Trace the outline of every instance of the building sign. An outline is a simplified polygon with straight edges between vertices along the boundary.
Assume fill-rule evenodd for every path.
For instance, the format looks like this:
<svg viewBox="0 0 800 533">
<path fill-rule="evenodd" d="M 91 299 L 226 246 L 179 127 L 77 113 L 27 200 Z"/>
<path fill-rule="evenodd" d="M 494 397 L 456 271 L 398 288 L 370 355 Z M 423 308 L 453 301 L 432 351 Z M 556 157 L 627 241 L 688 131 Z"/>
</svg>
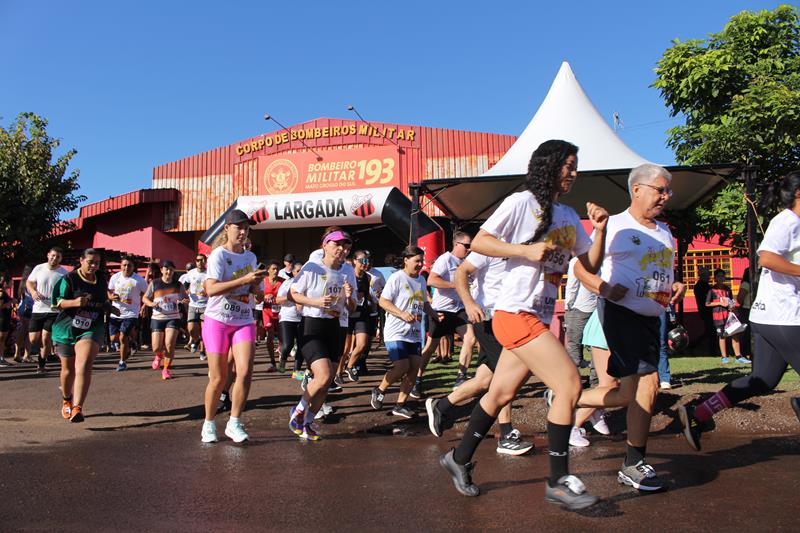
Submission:
<svg viewBox="0 0 800 533">
<path fill-rule="evenodd" d="M 254 153 L 275 146 L 280 146 L 298 140 L 305 141 L 319 139 L 334 139 L 339 138 L 346 145 L 344 137 L 357 136 L 377 138 L 385 138 L 396 142 L 401 141 L 415 142 L 417 135 L 413 128 L 386 124 L 355 123 L 320 127 L 294 127 L 290 129 L 274 132 L 252 140 L 236 145 L 235 151 L 238 156 Z"/>
<path fill-rule="evenodd" d="M 380 223 L 383 208 L 392 187 L 382 187 L 381 188 L 320 192 L 297 194 L 241 197 L 237 200 L 236 208 L 240 209 L 250 216 L 254 224 L 251 228 L 258 229 L 297 227 L 316 227 L 330 225 L 347 225 Z"/>
<path fill-rule="evenodd" d="M 393 146 L 335 150 L 321 152 L 323 159 L 319 161 L 316 155 L 310 152 L 302 152 L 258 157 L 258 194 L 280 195 L 298 193 L 376 187 L 399 187 L 399 161 L 397 148 Z"/>
</svg>

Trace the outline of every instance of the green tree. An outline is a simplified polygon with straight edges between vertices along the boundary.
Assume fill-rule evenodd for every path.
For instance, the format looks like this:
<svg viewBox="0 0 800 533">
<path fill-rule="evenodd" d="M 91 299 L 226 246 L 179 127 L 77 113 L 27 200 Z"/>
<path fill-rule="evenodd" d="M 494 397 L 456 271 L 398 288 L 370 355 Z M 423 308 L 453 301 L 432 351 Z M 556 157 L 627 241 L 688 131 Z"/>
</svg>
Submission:
<svg viewBox="0 0 800 533">
<path fill-rule="evenodd" d="M 722 30 L 703 40 L 675 41 L 665 52 L 655 68 L 657 78 L 652 86 L 659 89 L 673 117 L 682 114 L 686 123 L 668 130 L 668 144 L 674 151 L 678 162 L 686 165 L 712 163 L 736 162 L 757 168 L 756 199 L 762 197 L 767 186 L 789 171 L 800 168 L 800 19 L 797 8 L 783 4 L 772 11 L 742 12 L 732 17 Z M 742 182 L 728 184 L 713 200 L 689 213 L 681 213 L 686 229 L 707 236 L 719 234 L 725 243 L 741 251 L 746 250 L 745 220 L 747 209 Z M 760 214 L 762 219 L 771 215 L 777 206 L 772 206 Z"/>
<path fill-rule="evenodd" d="M 21 113 L 8 128 L 0 127 L 0 267 L 4 268 L 33 259 L 41 259 L 52 237 L 61 229 L 71 229 L 71 224 L 59 220 L 62 213 L 75 209 L 86 197 L 75 194 L 79 187 L 78 182 L 79 170 L 73 170 L 65 177 L 70 161 L 76 153 L 73 148 L 54 160 L 53 152 L 61 143 L 46 133 L 47 120 L 32 113 Z"/>
</svg>

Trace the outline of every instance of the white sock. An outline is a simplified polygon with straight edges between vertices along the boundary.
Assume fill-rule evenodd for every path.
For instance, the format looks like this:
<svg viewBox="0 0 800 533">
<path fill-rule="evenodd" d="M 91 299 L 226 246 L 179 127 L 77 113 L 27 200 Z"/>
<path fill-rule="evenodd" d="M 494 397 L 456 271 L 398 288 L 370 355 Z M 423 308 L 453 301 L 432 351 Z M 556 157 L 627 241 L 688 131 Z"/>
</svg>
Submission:
<svg viewBox="0 0 800 533">
<path fill-rule="evenodd" d="M 308 406 L 308 402 L 304 399 L 306 398 L 301 398 L 299 402 L 295 408 L 295 413 L 301 412 L 305 412 L 306 411 Z"/>
<path fill-rule="evenodd" d="M 214 426 L 216 425 L 214 420 L 204 420 L 204 426 Z"/>
<path fill-rule="evenodd" d="M 232 415 L 229 419 L 228 424 L 231 425 L 235 425 L 240 423 L 240 419 L 237 417 L 232 417 Z"/>
</svg>

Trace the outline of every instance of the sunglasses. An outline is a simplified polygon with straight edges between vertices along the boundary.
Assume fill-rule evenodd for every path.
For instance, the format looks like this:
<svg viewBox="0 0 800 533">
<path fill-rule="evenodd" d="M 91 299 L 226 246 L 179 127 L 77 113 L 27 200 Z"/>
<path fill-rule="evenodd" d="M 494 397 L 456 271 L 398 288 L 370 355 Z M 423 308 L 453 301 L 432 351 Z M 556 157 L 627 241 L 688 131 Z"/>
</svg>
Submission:
<svg viewBox="0 0 800 533">
<path fill-rule="evenodd" d="M 468 243 L 459 242 L 455 243 L 458 244 L 462 245 L 465 249 L 469 250 L 471 247 L 471 243 Z"/>
<path fill-rule="evenodd" d="M 365 265 L 370 263 L 370 259 L 368 258 L 359 258 L 357 261 L 360 263 Z"/>
<path fill-rule="evenodd" d="M 670 199 L 673 195 L 673 191 L 668 187 L 659 187 L 648 184 L 640 183 L 639 184 L 650 188 L 655 190 L 660 196 L 666 195 Z"/>
</svg>

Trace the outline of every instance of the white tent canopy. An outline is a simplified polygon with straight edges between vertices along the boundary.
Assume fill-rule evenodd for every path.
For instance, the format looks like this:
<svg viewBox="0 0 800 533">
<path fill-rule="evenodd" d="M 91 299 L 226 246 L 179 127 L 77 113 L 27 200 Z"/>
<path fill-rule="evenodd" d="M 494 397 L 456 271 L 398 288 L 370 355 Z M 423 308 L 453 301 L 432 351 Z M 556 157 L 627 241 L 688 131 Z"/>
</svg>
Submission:
<svg viewBox="0 0 800 533">
<path fill-rule="evenodd" d="M 543 142 L 552 139 L 562 139 L 579 146 L 578 171 L 587 171 L 632 168 L 648 161 L 640 156 L 627 146 L 614 132 L 594 106 L 578 82 L 568 62 L 564 61 L 543 102 L 521 135 L 508 151 L 484 176 L 525 175 L 532 152 Z"/>
</svg>

